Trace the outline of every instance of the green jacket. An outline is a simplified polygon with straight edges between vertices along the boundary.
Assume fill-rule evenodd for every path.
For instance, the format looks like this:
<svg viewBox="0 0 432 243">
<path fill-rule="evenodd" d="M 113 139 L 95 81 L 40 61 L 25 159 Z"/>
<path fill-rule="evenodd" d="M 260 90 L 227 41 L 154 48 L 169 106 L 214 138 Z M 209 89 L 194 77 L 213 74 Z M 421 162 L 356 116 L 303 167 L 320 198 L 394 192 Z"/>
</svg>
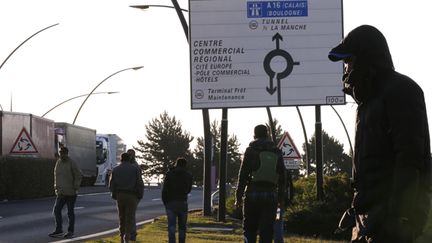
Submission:
<svg viewBox="0 0 432 243">
<path fill-rule="evenodd" d="M 82 174 L 80 170 L 75 162 L 69 158 L 65 159 L 67 160 L 58 159 L 55 166 L 54 171 L 54 186 L 55 192 L 57 196 L 72 195 L 76 195 L 81 183 L 82 178 Z"/>
</svg>

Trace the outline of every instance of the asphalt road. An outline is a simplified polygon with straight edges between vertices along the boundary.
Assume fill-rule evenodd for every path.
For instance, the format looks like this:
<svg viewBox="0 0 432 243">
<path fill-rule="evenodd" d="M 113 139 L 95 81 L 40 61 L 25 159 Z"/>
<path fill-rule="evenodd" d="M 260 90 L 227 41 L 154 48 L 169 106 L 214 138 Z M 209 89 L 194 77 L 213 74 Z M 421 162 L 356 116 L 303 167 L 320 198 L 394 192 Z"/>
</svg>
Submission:
<svg viewBox="0 0 432 243">
<path fill-rule="evenodd" d="M 24 243 L 69 242 L 80 241 L 89 236 L 102 232 L 105 234 L 117 234 L 118 220 L 118 216 L 115 201 L 111 199 L 108 191 L 102 187 L 81 188 L 75 207 L 76 222 L 75 225 L 75 238 L 71 240 L 66 240 L 48 237 L 48 234 L 54 230 L 54 218 L 52 214 L 52 209 L 55 197 L 28 200 L 10 201 L 0 202 L 0 243 Z M 146 188 L 143 199 L 139 203 L 136 215 L 137 221 L 143 223 L 157 217 L 166 214 L 160 198 L 161 193 L 159 188 Z M 202 208 L 202 189 L 194 189 L 189 196 L 189 209 Z M 67 230 L 67 224 L 66 206 L 63 211 L 63 231 Z M 101 237 L 99 234 L 95 237 Z"/>
</svg>

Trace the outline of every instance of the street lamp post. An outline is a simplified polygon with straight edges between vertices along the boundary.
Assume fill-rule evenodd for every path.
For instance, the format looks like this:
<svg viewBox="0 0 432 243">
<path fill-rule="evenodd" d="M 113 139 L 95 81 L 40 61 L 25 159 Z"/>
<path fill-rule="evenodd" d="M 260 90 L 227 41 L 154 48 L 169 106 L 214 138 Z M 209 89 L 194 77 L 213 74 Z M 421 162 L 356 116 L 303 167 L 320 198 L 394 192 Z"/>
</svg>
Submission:
<svg viewBox="0 0 432 243">
<path fill-rule="evenodd" d="M 141 9 L 144 9 L 142 10 L 147 9 L 151 7 L 161 7 L 166 8 L 177 9 L 173 6 L 165 5 L 132 5 L 129 7 Z M 183 8 L 179 8 L 181 11 L 188 12 L 188 10 Z"/>
<path fill-rule="evenodd" d="M 204 180 L 203 199 L 203 212 L 204 216 L 211 216 L 211 189 L 210 185 L 211 171 L 211 148 L 212 144 L 211 139 L 210 123 L 209 112 L 207 108 L 203 108 L 202 111 L 203 118 L 204 138 L 204 175 L 203 182 Z M 174 6 L 158 5 L 135 5 L 129 6 L 133 8 L 143 9 L 147 9 L 150 7 L 158 7 L 173 8 L 175 9 L 185 34 L 186 39 L 189 43 L 188 25 L 184 16 L 181 11 L 189 12 L 188 10 L 180 8 L 177 0 L 171 0 Z"/>
<path fill-rule="evenodd" d="M 56 108 L 65 103 L 70 101 L 81 97 L 87 96 L 90 94 L 84 94 L 82 95 L 76 96 L 63 101 L 60 103 L 56 105 L 43 114 L 41 117 L 43 117 Z M 115 91 L 111 91 L 109 92 L 96 92 L 91 95 L 100 94 L 115 94 L 120 92 Z"/>
<path fill-rule="evenodd" d="M 123 69 L 116 72 L 110 75 L 103 80 L 97 85 L 94 88 L 87 96 L 79 108 L 77 112 L 73 122 L 72 124 L 75 124 L 77 118 L 83 106 L 88 99 L 99 86 L 107 80 L 113 76 L 119 73 L 129 70 L 138 70 L 144 67 L 142 66 L 137 66 L 139 67 L 135 67 Z"/>
</svg>

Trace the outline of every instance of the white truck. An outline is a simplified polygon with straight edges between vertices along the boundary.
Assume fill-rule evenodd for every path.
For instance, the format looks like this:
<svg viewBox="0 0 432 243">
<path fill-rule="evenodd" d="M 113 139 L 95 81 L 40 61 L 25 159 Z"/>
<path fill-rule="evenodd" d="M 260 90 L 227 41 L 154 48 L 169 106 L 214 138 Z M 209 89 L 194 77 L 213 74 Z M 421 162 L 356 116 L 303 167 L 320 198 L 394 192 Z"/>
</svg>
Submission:
<svg viewBox="0 0 432 243">
<path fill-rule="evenodd" d="M 108 185 L 109 179 L 110 174 L 112 170 L 119 162 L 121 153 L 126 152 L 126 146 L 123 141 L 118 135 L 114 134 L 96 134 L 96 161 L 98 174 L 97 176 L 95 185 Z"/>
</svg>

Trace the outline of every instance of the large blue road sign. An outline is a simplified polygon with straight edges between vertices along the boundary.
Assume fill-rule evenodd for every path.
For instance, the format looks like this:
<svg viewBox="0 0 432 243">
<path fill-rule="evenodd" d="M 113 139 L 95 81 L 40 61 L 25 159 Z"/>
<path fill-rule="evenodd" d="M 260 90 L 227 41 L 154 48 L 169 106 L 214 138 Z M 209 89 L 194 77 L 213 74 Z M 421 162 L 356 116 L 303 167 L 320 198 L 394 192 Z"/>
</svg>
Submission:
<svg viewBox="0 0 432 243">
<path fill-rule="evenodd" d="M 266 18 L 295 17 L 304 17 L 308 16 L 308 5 L 307 1 L 247 1 L 247 8 L 248 18 Z"/>
</svg>

